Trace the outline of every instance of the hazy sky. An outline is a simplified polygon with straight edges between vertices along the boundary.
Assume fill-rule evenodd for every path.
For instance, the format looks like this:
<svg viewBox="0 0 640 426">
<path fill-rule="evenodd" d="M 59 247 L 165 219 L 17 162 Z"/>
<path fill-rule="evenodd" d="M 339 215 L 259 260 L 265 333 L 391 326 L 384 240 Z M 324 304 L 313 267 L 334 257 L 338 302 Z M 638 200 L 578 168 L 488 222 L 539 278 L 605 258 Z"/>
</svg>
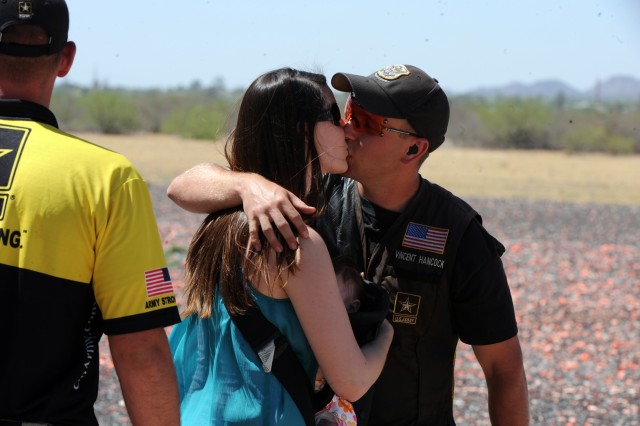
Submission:
<svg viewBox="0 0 640 426">
<path fill-rule="evenodd" d="M 208 85 L 221 77 L 228 88 L 245 87 L 263 72 L 283 66 L 319 71 L 329 76 L 341 71 L 367 75 L 387 65 L 401 63 L 419 66 L 453 92 L 514 82 L 529 83 L 546 79 L 559 79 L 579 90 L 590 88 L 597 81 L 621 74 L 640 78 L 640 0 L 441 0 L 336 1 L 332 0 L 257 0 L 123 1 L 68 0 L 71 16 L 70 38 L 78 44 L 76 61 L 67 81 L 88 86 L 95 81 L 113 86 L 132 88 L 164 88 L 188 85 L 195 81 Z"/>
</svg>

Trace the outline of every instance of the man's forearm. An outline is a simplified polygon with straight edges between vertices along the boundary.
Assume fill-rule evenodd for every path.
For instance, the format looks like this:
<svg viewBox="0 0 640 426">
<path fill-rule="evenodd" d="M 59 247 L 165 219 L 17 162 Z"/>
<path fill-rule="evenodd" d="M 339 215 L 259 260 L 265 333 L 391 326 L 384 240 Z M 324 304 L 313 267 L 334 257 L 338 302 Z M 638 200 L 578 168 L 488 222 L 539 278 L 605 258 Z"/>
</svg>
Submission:
<svg viewBox="0 0 640 426">
<path fill-rule="evenodd" d="M 168 197 L 183 209 L 195 213 L 205 214 L 241 205 L 242 201 L 239 191 L 239 184 L 242 173 L 233 172 L 221 166 L 214 164 L 199 164 L 178 176 L 172 181 L 167 190 Z"/>
<path fill-rule="evenodd" d="M 494 377 L 487 383 L 489 396 L 489 412 L 492 425 L 497 426 L 503 425 L 524 426 L 529 425 L 529 416 L 528 393 L 527 385 L 524 370 L 519 373 Z"/>
<path fill-rule="evenodd" d="M 475 354 L 484 372 L 488 390 L 489 400 L 489 412 L 492 425 L 524 426 L 529 425 L 529 417 L 528 394 L 526 378 L 523 362 L 522 352 L 517 335 L 507 340 L 496 344 L 484 345 L 476 345 L 472 346 Z"/>
<path fill-rule="evenodd" d="M 166 335 L 163 329 L 155 329 L 142 332 L 119 335 L 109 337 L 109 344 L 114 364 L 120 383 L 127 410 L 133 425 L 166 426 L 180 425 L 179 400 L 176 375 Z"/>
</svg>

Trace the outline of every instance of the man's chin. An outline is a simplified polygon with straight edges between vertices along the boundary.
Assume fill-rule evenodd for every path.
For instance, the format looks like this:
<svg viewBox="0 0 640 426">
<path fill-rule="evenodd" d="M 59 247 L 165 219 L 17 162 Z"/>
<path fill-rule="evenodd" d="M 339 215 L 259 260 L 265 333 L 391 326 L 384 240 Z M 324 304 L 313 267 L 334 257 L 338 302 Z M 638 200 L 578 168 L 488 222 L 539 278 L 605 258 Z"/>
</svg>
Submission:
<svg viewBox="0 0 640 426">
<path fill-rule="evenodd" d="M 347 163 L 348 167 L 346 171 L 342 173 L 340 173 L 341 176 L 349 178 L 353 178 L 351 174 L 351 173 L 353 169 L 353 162 L 352 157 L 353 156 L 349 155 L 347 157 Z"/>
<path fill-rule="evenodd" d="M 355 179 L 352 173 L 352 169 L 351 166 L 348 170 L 343 173 L 342 173 L 339 175 L 343 177 Z"/>
</svg>

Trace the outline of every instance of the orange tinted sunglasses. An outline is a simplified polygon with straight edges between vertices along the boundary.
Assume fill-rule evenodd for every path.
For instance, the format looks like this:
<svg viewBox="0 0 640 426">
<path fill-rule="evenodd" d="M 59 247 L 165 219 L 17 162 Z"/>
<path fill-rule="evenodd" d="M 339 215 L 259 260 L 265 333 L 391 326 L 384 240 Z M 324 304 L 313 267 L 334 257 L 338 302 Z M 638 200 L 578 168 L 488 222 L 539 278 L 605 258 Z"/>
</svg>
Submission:
<svg viewBox="0 0 640 426">
<path fill-rule="evenodd" d="M 420 137 L 418 134 L 403 130 L 390 127 L 387 126 L 388 122 L 387 118 L 370 113 L 360 106 L 352 93 L 347 100 L 345 107 L 345 123 L 350 123 L 356 132 L 367 133 L 384 137 L 384 131 L 389 131 L 416 137 Z"/>
</svg>

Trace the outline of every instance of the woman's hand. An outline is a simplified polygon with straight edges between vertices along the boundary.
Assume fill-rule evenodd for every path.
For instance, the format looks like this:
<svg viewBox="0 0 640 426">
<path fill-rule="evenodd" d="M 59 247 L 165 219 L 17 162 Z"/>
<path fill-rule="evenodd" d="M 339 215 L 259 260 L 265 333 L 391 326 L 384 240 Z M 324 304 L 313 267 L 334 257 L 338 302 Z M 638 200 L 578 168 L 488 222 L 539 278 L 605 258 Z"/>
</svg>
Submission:
<svg viewBox="0 0 640 426">
<path fill-rule="evenodd" d="M 283 249 L 277 237 L 276 230 L 281 234 L 290 248 L 295 250 L 298 246 L 297 238 L 292 229 L 291 224 L 297 230 L 299 237 L 308 238 L 308 230 L 301 214 L 309 215 L 315 212 L 315 208 L 309 206 L 289 191 L 257 174 L 243 174 L 240 195 L 242 199 L 243 208 L 249 223 L 250 244 L 257 250 L 261 250 L 259 235 L 261 230 L 266 239 L 276 252 L 281 252 Z"/>
</svg>

